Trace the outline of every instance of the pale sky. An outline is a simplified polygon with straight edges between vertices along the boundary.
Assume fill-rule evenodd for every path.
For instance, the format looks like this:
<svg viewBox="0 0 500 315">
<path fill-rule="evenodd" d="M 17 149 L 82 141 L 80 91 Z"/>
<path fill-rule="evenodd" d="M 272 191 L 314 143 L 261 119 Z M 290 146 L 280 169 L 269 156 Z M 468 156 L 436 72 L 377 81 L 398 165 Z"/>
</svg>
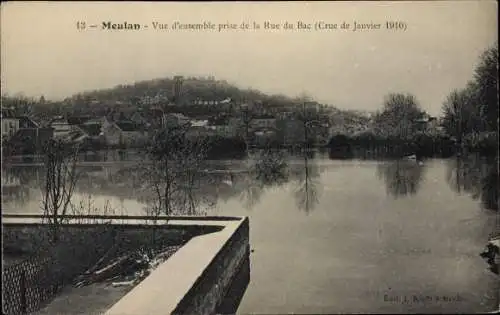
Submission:
<svg viewBox="0 0 500 315">
<path fill-rule="evenodd" d="M 384 95 L 390 92 L 406 92 L 415 94 L 424 109 L 433 114 L 439 114 L 442 103 L 451 90 L 463 87 L 471 77 L 480 53 L 495 43 L 497 36 L 497 1 L 479 1 L 409 2 L 350 2 L 202 3 L 181 2 L 177 3 L 110 3 L 10 2 L 1 4 L 1 93 L 23 93 L 28 96 L 44 96 L 48 99 L 60 99 L 85 90 L 107 88 L 136 81 L 179 75 L 211 76 L 231 82 L 242 88 L 255 88 L 267 93 L 280 93 L 293 97 L 305 91 L 318 101 L 349 109 L 374 110 L 381 108 Z M 282 24 L 288 21 L 292 24 L 323 22 L 340 25 L 343 21 L 351 24 L 349 30 L 272 30 L 192 31 L 153 30 L 153 21 L 167 24 L 211 22 L 215 24 L 256 22 L 262 25 L 265 21 Z M 150 26 L 139 31 L 106 31 L 100 29 L 103 21 L 137 23 Z M 352 31 L 353 20 L 359 23 L 382 23 L 380 30 Z M 404 21 L 407 25 L 406 31 L 385 30 L 385 21 Z M 79 20 L 98 25 L 98 29 L 79 31 L 75 25 Z"/>
</svg>

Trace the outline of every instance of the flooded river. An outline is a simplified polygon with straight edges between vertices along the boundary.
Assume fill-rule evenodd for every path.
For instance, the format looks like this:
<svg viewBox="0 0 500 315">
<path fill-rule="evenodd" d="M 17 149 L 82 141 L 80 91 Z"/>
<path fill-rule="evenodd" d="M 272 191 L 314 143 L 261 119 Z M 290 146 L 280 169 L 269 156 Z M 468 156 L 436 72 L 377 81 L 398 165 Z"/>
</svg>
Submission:
<svg viewBox="0 0 500 315">
<path fill-rule="evenodd" d="M 313 158 L 292 158 L 287 161 L 285 176 L 272 180 L 246 171 L 253 161 L 215 161 L 208 166 L 190 191 L 196 196 L 196 214 L 234 215 L 249 216 L 251 229 L 251 281 L 239 309 L 243 313 L 384 313 L 412 312 L 427 313 L 479 312 L 494 310 L 499 301 L 499 282 L 479 255 L 489 236 L 499 229 L 498 214 L 493 209 L 498 207 L 498 174 L 495 164 L 477 157 L 426 160 L 423 164 L 407 161 L 333 160 L 318 155 Z M 131 168 L 123 169 L 118 165 L 110 167 L 84 167 L 73 202 L 84 208 L 118 214 L 144 214 L 148 207 L 146 180 Z M 40 213 L 40 185 L 43 181 L 43 171 L 36 167 L 10 167 L 3 170 L 2 178 L 3 194 L 2 213 Z"/>
</svg>

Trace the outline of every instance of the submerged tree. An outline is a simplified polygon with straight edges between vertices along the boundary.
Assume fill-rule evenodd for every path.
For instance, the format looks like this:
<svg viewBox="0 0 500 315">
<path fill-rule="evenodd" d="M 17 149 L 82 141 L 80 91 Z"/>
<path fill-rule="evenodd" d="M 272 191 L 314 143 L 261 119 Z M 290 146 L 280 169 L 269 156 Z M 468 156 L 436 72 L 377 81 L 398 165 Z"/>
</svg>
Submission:
<svg viewBox="0 0 500 315">
<path fill-rule="evenodd" d="M 286 158 L 284 154 L 281 150 L 267 146 L 256 156 L 255 164 L 254 162 L 252 169 L 257 180 L 261 182 L 265 185 L 272 185 L 283 182 L 287 177 L 287 172 L 288 164 Z"/>
<path fill-rule="evenodd" d="M 251 209 L 260 199 L 265 188 L 268 187 L 284 183 L 288 177 L 288 165 L 284 152 L 267 144 L 255 157 L 250 163 L 249 167 L 249 171 L 245 179 L 245 188 L 242 193 L 241 197 L 247 209 Z"/>
</svg>

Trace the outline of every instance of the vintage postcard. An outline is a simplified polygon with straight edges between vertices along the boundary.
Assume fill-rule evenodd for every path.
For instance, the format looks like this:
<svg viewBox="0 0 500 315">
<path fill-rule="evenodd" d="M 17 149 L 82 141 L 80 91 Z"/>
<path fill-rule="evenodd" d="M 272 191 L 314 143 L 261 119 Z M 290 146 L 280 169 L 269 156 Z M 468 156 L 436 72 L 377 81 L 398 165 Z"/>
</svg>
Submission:
<svg viewBox="0 0 500 315">
<path fill-rule="evenodd" d="M 498 313 L 500 309 L 500 236 L 498 152 L 498 2 L 485 1 L 137 2 L 7 2 L 1 4 L 2 313 L 6 314 L 201 314 Z"/>
</svg>

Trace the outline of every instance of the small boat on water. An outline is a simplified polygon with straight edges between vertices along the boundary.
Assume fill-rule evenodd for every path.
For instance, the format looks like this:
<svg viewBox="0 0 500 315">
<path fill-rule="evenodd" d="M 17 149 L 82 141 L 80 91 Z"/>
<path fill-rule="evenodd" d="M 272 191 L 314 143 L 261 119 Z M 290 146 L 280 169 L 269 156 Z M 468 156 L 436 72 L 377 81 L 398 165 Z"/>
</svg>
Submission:
<svg viewBox="0 0 500 315">
<path fill-rule="evenodd" d="M 229 178 L 227 179 L 222 180 L 222 183 L 224 183 L 229 186 L 233 186 L 234 181 L 234 177 L 232 173 L 230 171 L 229 176 Z"/>
<path fill-rule="evenodd" d="M 233 182 L 230 180 L 224 180 L 221 182 L 229 186 L 233 186 Z"/>
</svg>

